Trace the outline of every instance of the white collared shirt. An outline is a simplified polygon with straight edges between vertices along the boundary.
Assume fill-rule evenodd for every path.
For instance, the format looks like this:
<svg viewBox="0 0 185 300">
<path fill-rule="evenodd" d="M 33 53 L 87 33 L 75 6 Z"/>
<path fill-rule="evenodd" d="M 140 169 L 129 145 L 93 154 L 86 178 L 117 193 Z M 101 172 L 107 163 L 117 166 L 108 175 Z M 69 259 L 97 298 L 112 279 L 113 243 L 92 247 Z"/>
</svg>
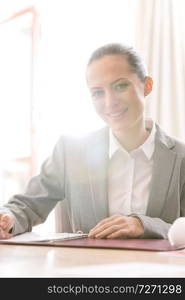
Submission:
<svg viewBox="0 0 185 300">
<path fill-rule="evenodd" d="M 156 130 L 155 125 L 152 120 L 146 120 L 146 128 L 149 128 L 151 130 L 150 134 L 143 144 L 137 148 L 130 152 L 127 152 L 120 144 L 116 138 L 115 138 L 110 129 L 109 135 L 110 139 L 109 146 L 109 168 L 108 187 L 109 209 L 109 215 L 118 214 L 128 215 L 132 213 L 140 214 L 145 215 L 147 207 L 150 189 L 150 185 L 152 176 L 153 158 L 153 154 L 155 146 L 155 134 Z"/>
</svg>

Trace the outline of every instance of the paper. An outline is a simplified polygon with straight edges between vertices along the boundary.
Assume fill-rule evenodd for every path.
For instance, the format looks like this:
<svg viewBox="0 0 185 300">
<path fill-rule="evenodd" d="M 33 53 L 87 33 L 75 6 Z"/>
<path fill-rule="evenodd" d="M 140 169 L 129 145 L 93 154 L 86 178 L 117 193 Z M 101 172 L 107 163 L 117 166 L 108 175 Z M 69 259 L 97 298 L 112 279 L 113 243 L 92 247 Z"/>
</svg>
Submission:
<svg viewBox="0 0 185 300">
<path fill-rule="evenodd" d="M 43 242 L 50 241 L 74 239 L 80 238 L 87 237 L 87 234 L 79 233 L 43 233 L 27 232 L 13 237 L 7 240 L 8 239 L 0 239 L 1 242 L 5 242 L 7 241 L 12 243 L 21 242 L 35 242 L 39 241 Z"/>
<path fill-rule="evenodd" d="M 168 238 L 171 245 L 176 246 L 181 246 L 185 245 L 185 217 L 181 217 L 177 219 L 176 219 L 170 228 L 168 234 Z"/>
</svg>

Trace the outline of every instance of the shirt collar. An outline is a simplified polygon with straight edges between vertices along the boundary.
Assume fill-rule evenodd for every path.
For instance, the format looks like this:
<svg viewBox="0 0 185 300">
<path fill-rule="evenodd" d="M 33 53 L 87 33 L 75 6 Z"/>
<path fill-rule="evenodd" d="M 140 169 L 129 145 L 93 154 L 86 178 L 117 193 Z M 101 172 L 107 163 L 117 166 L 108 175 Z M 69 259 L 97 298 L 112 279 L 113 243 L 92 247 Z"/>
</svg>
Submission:
<svg viewBox="0 0 185 300">
<path fill-rule="evenodd" d="M 119 150 L 121 150 L 124 154 L 124 155 L 128 157 L 134 152 L 138 151 L 139 149 L 143 151 L 143 152 L 149 161 L 150 160 L 153 154 L 154 150 L 154 145 L 156 129 L 154 122 L 150 119 L 147 119 L 146 122 L 146 129 L 150 131 L 150 134 L 143 144 L 141 145 L 137 148 L 130 152 L 130 153 L 126 151 L 113 134 L 110 128 L 109 133 L 109 158 L 111 158 L 114 154 L 116 152 Z"/>
</svg>

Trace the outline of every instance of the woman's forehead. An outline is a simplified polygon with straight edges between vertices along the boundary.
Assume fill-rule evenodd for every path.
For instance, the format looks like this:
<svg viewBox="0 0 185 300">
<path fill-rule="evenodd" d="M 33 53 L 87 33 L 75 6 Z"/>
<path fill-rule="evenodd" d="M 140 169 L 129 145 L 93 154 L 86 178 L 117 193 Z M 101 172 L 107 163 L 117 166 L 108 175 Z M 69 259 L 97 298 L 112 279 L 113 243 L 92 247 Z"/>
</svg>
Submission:
<svg viewBox="0 0 185 300">
<path fill-rule="evenodd" d="M 93 85 L 109 81 L 111 82 L 119 78 L 129 78 L 132 73 L 129 65 L 127 61 L 127 59 L 122 56 L 118 55 L 108 55 L 103 57 L 92 62 L 87 68 L 87 80 L 88 84 L 92 84 Z"/>
</svg>

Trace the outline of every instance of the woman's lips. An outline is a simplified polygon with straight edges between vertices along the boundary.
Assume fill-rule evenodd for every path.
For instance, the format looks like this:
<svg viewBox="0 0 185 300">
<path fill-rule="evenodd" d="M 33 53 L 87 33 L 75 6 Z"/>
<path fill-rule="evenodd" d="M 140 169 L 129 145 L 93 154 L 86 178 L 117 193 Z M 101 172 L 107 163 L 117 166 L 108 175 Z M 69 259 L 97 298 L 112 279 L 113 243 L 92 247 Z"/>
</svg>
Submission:
<svg viewBox="0 0 185 300">
<path fill-rule="evenodd" d="M 126 108 L 120 111 L 112 113 L 107 114 L 107 116 L 113 119 L 116 119 L 122 116 L 128 111 L 128 107 L 126 107 Z"/>
</svg>

